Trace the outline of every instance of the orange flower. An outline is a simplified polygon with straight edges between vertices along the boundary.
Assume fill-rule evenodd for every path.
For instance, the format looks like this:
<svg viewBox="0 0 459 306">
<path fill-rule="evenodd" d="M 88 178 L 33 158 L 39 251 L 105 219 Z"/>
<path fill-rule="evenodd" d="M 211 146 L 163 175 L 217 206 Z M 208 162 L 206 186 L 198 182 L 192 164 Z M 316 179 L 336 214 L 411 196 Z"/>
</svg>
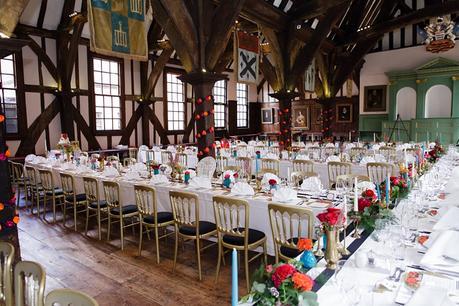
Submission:
<svg viewBox="0 0 459 306">
<path fill-rule="evenodd" d="M 310 239 L 300 239 L 298 242 L 298 249 L 301 251 L 308 251 L 312 249 L 313 245 L 312 240 Z"/>
<path fill-rule="evenodd" d="M 11 152 L 8 150 L 6 150 L 5 155 L 8 159 L 11 155 Z"/>
<path fill-rule="evenodd" d="M 0 114 L 0 123 L 4 121 L 5 120 L 5 116 Z"/>
<path fill-rule="evenodd" d="M 13 222 L 16 224 L 18 224 L 20 219 L 19 216 L 15 216 L 13 219 Z"/>
<path fill-rule="evenodd" d="M 312 289 L 314 282 L 308 275 L 297 272 L 293 274 L 292 279 L 295 288 L 300 290 L 303 291 L 309 291 Z"/>
<path fill-rule="evenodd" d="M 4 208 L 4 204 L 2 203 L 0 203 L 0 210 L 1 212 Z"/>
</svg>

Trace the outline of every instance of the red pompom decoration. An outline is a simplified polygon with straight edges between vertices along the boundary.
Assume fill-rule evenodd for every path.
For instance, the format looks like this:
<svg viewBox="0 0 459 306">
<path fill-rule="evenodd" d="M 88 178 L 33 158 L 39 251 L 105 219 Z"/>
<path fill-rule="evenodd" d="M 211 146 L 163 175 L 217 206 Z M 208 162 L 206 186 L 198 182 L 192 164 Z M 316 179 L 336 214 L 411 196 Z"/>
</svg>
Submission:
<svg viewBox="0 0 459 306">
<path fill-rule="evenodd" d="M 279 144 L 282 145 L 285 143 L 282 141 L 280 141 Z"/>
<path fill-rule="evenodd" d="M 196 102 L 199 104 L 201 104 L 203 102 L 202 98 L 198 98 Z"/>
<path fill-rule="evenodd" d="M 285 113 L 289 113 L 289 109 L 287 108 L 285 109 L 284 110 Z"/>
<path fill-rule="evenodd" d="M 282 115 L 282 111 L 279 111 L 278 114 L 281 115 Z"/>
<path fill-rule="evenodd" d="M 285 125 L 286 123 L 286 121 L 283 121 L 282 124 Z"/>
<path fill-rule="evenodd" d="M 209 130 L 209 132 L 213 133 L 214 131 L 214 127 L 210 127 Z"/>
<path fill-rule="evenodd" d="M 214 142 L 212 145 L 213 148 L 216 148 L 216 144 Z"/>
<path fill-rule="evenodd" d="M 213 96 L 210 95 L 206 96 L 206 100 L 207 102 L 211 102 L 212 101 L 212 97 Z"/>
<path fill-rule="evenodd" d="M 210 112 L 212 114 L 214 114 L 215 110 L 214 112 L 214 109 L 211 109 Z"/>
<path fill-rule="evenodd" d="M 4 121 L 5 120 L 5 116 L 0 114 L 0 123 Z"/>
<path fill-rule="evenodd" d="M 197 138 L 200 138 L 201 136 L 200 132 L 199 134 L 198 132 L 196 135 Z"/>
<path fill-rule="evenodd" d="M 201 156 L 203 155 L 203 152 L 201 151 L 199 151 L 198 155 Z"/>
<path fill-rule="evenodd" d="M 208 134 L 207 133 L 204 129 L 201 133 L 203 137 L 204 136 Z"/>
<path fill-rule="evenodd" d="M 209 147 L 205 147 L 204 151 L 205 153 L 209 153 L 210 151 Z"/>
<path fill-rule="evenodd" d="M 200 120 L 201 117 L 198 113 L 195 117 L 195 120 Z"/>
</svg>

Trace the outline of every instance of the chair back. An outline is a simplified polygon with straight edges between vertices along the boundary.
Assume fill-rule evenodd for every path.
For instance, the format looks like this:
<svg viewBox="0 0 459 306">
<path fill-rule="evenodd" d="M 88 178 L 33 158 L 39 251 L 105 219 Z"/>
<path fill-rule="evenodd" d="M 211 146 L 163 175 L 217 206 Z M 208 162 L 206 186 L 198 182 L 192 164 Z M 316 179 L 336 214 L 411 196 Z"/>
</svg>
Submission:
<svg viewBox="0 0 459 306">
<path fill-rule="evenodd" d="M 120 203 L 120 194 L 119 185 L 117 182 L 107 181 L 102 181 L 103 185 L 105 200 L 106 201 L 109 208 L 116 208 L 121 206 Z M 121 210 L 120 208 L 120 212 L 121 214 Z"/>
<path fill-rule="evenodd" d="M 0 242 L 0 270 L 1 274 L 0 279 L 0 300 L 2 305 L 13 306 L 13 262 L 15 251 L 14 247 L 10 243 L 4 242 Z"/>
<path fill-rule="evenodd" d="M 222 170 L 224 171 L 229 169 L 227 169 L 228 165 L 228 158 L 225 156 L 219 156 L 216 160 L 217 166 L 217 168 L 220 172 Z"/>
<path fill-rule="evenodd" d="M 317 146 L 313 146 L 308 148 L 307 147 L 307 151 L 310 159 L 315 160 L 319 160 L 321 155 L 321 148 Z"/>
<path fill-rule="evenodd" d="M 187 167 L 188 163 L 188 155 L 184 153 L 176 153 L 176 154 L 175 158 L 179 165 L 181 165 L 183 167 Z"/>
<path fill-rule="evenodd" d="M 315 172 L 297 171 L 291 173 L 291 177 L 290 178 L 294 184 L 294 185 L 298 187 L 302 181 L 310 177 L 318 177 L 318 174 Z"/>
<path fill-rule="evenodd" d="M 268 204 L 268 210 L 270 218 L 270 223 L 276 250 L 276 255 L 278 255 L 279 250 L 282 246 L 295 249 L 298 249 L 298 238 L 312 238 L 314 233 L 313 230 L 315 217 L 313 211 L 304 207 L 288 205 L 283 205 L 275 203 Z"/>
<path fill-rule="evenodd" d="M 97 306 L 99 305 L 97 301 L 85 293 L 83 292 L 71 289 L 64 288 L 62 289 L 55 289 L 48 293 L 45 300 L 45 306 L 57 306 L 55 305 L 64 306 Z"/>
<path fill-rule="evenodd" d="M 262 158 L 261 161 L 261 171 L 264 172 L 271 172 L 277 175 L 279 175 L 279 160 L 274 159 L 270 159 Z"/>
<path fill-rule="evenodd" d="M 322 148 L 322 153 L 324 156 L 324 158 L 326 158 L 335 154 L 337 150 L 335 147 L 324 147 L 326 148 Z"/>
<path fill-rule="evenodd" d="M 216 162 L 214 158 L 210 156 L 204 158 L 199 161 L 196 167 L 196 175 L 199 176 L 204 176 L 209 178 L 213 178 L 216 168 Z"/>
<path fill-rule="evenodd" d="M 280 149 L 279 146 L 269 146 L 268 148 L 267 146 L 267 150 L 269 153 L 276 154 L 278 157 L 280 153 Z"/>
<path fill-rule="evenodd" d="M 367 149 L 359 147 L 354 147 L 349 150 L 350 155 L 352 161 L 353 160 L 358 156 L 363 156 L 367 153 Z"/>
<path fill-rule="evenodd" d="M 119 162 L 119 157 L 114 155 L 109 156 L 107 157 L 107 161 L 111 163 L 115 162 Z"/>
<path fill-rule="evenodd" d="M 97 179 L 96 179 L 92 177 L 83 177 L 83 182 L 86 198 L 89 204 L 90 203 L 95 203 L 93 202 L 99 203 L 100 199 L 99 188 Z"/>
<path fill-rule="evenodd" d="M 135 159 L 137 158 L 137 154 L 138 152 L 137 148 L 129 148 L 128 150 L 128 154 L 129 158 Z"/>
<path fill-rule="evenodd" d="M 140 185 L 135 185 L 134 187 L 135 199 L 137 207 L 139 212 L 142 217 L 149 215 L 153 217 L 157 224 L 157 210 L 156 195 L 156 191 L 154 188 Z"/>
<path fill-rule="evenodd" d="M 220 238 L 224 235 L 227 235 L 235 237 L 244 238 L 244 245 L 246 248 L 248 244 L 249 224 L 249 203 L 245 200 L 222 196 L 213 196 L 213 204 L 216 223 L 217 228 L 217 232 Z"/>
<path fill-rule="evenodd" d="M 353 190 L 355 183 L 355 179 L 357 179 L 357 183 L 359 183 L 365 181 L 370 181 L 370 179 L 368 176 L 355 174 L 346 174 L 344 175 L 340 175 L 336 177 L 336 188 L 346 188 L 349 192 Z"/>
<path fill-rule="evenodd" d="M 50 192 L 54 193 L 54 188 L 55 188 L 53 176 L 51 170 L 39 169 L 40 180 L 44 191 L 46 192 Z"/>
<path fill-rule="evenodd" d="M 385 157 L 387 161 L 391 160 L 392 159 L 396 156 L 396 149 L 392 147 L 382 146 L 384 147 L 380 147 L 379 152 L 381 154 Z"/>
<path fill-rule="evenodd" d="M 350 174 L 351 172 L 351 165 L 350 163 L 340 162 L 328 162 L 328 166 L 329 184 L 331 189 L 332 185 L 336 183 L 336 177 L 340 175 Z"/>
<path fill-rule="evenodd" d="M 60 175 L 62 188 L 65 198 L 69 197 L 73 197 L 74 201 L 74 203 L 76 199 L 74 178 L 72 175 L 64 173 L 61 172 Z"/>
<path fill-rule="evenodd" d="M 14 268 L 14 286 L 16 306 L 44 306 L 44 295 L 46 276 L 45 272 L 41 265 L 35 262 L 29 261 L 19 261 Z"/>
<path fill-rule="evenodd" d="M 25 166 L 25 173 L 27 180 L 28 180 L 30 185 L 36 190 L 38 186 L 38 180 L 37 173 L 35 168 L 31 166 Z"/>
<path fill-rule="evenodd" d="M 199 228 L 198 224 L 199 218 L 199 203 L 198 196 L 193 193 L 177 191 L 169 191 L 169 193 L 176 230 L 180 227 L 184 226 L 187 227 L 194 228 L 198 237 L 199 235 Z"/>
<path fill-rule="evenodd" d="M 18 182 L 24 181 L 23 175 L 24 173 L 24 168 L 22 164 L 14 162 L 9 161 L 9 164 L 11 168 L 10 170 L 11 170 L 10 174 L 12 179 L 12 183 L 15 184 L 20 183 Z"/>
<path fill-rule="evenodd" d="M 385 180 L 386 180 L 387 176 L 392 176 L 394 172 L 394 167 L 391 163 L 369 162 L 371 163 L 367 163 L 367 174 L 371 181 L 378 184 Z"/>
<path fill-rule="evenodd" d="M 173 159 L 172 152 L 165 150 L 161 150 L 161 163 L 164 164 L 171 164 Z"/>
<path fill-rule="evenodd" d="M 241 169 L 242 173 L 242 176 L 246 176 L 249 178 L 251 178 L 252 174 L 252 158 L 248 157 L 237 157 L 235 161 L 236 166 Z"/>
<path fill-rule="evenodd" d="M 293 171 L 295 172 L 299 171 L 306 172 L 313 172 L 314 170 L 314 162 L 309 160 L 293 160 L 292 165 L 293 163 Z"/>
<path fill-rule="evenodd" d="M 125 158 L 123 161 L 123 166 L 125 167 L 129 167 L 127 166 L 133 165 L 137 162 L 136 158 L 128 157 L 130 158 Z"/>
</svg>

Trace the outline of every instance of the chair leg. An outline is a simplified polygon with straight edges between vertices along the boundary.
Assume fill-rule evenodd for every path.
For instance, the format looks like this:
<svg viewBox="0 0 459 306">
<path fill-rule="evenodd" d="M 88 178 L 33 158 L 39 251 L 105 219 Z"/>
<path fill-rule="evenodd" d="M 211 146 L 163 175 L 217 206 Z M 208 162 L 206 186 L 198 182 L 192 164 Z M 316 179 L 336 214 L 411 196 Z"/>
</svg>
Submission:
<svg viewBox="0 0 459 306">
<path fill-rule="evenodd" d="M 143 225 L 141 221 L 140 223 L 140 227 L 139 242 L 138 256 L 141 256 L 142 245 L 143 233 Z"/>
<path fill-rule="evenodd" d="M 179 230 L 175 229 L 175 247 L 174 256 L 173 271 L 175 271 L 176 263 L 177 259 L 178 247 L 178 240 L 179 238 L 178 231 Z"/>
<path fill-rule="evenodd" d="M 101 216 L 100 209 L 97 210 L 97 214 L 96 218 L 97 216 L 98 228 L 98 236 L 100 241 L 101 239 Z"/>
<path fill-rule="evenodd" d="M 56 199 L 54 196 L 52 200 L 53 216 L 53 223 L 56 223 Z"/>
<path fill-rule="evenodd" d="M 248 251 L 246 248 L 244 251 L 244 256 L 245 272 L 246 280 L 247 292 L 251 291 L 250 290 L 250 285 L 249 272 L 248 255 Z"/>
<path fill-rule="evenodd" d="M 109 212 L 108 217 L 108 226 L 107 237 L 107 241 L 111 240 L 110 239 L 111 223 L 111 219 L 110 215 L 111 216 Z"/>
<path fill-rule="evenodd" d="M 77 203 L 74 202 L 73 205 L 74 222 L 74 230 L 77 231 Z"/>
<path fill-rule="evenodd" d="M 267 244 L 265 240 L 263 248 L 264 256 L 264 258 L 263 256 L 265 266 L 268 265 L 267 256 Z"/>
<path fill-rule="evenodd" d="M 42 215 L 43 219 L 46 223 L 47 219 L 46 221 L 46 215 L 47 201 L 47 197 L 45 193 L 43 200 L 43 210 Z M 38 211 L 38 216 L 40 216 L 40 211 Z"/>
<path fill-rule="evenodd" d="M 89 217 L 89 213 L 90 211 L 88 207 L 86 209 L 86 217 L 85 230 L 85 234 L 87 237 L 88 233 L 88 229 Z M 99 239 L 100 241 L 100 237 L 99 235 Z"/>
<path fill-rule="evenodd" d="M 63 227 L 66 227 L 66 221 L 67 207 L 66 202 L 64 199 L 63 208 Z"/>
<path fill-rule="evenodd" d="M 157 264 L 161 263 L 160 262 L 159 247 L 159 239 L 158 228 L 159 227 L 155 226 L 155 240 L 156 250 Z"/>
<path fill-rule="evenodd" d="M 219 238 L 218 243 L 218 255 L 217 266 L 215 282 L 216 284 L 218 281 L 218 280 L 220 269 L 222 254 L 222 246 Z"/>
<path fill-rule="evenodd" d="M 124 226 L 123 217 L 121 217 L 120 220 L 120 227 L 121 243 L 121 250 L 124 250 Z"/>
<path fill-rule="evenodd" d="M 200 250 L 200 240 L 198 237 L 196 240 L 196 245 L 197 257 L 198 265 L 199 279 L 201 282 L 202 278 L 201 271 L 201 267 Z"/>
</svg>

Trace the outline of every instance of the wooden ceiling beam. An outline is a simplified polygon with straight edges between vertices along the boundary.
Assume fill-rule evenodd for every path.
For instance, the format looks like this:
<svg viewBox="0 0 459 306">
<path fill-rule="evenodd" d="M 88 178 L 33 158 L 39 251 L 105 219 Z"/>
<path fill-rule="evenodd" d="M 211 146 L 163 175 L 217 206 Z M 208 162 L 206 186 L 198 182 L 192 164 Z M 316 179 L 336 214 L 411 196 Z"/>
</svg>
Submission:
<svg viewBox="0 0 459 306">
<path fill-rule="evenodd" d="M 312 30 L 307 28 L 299 28 L 301 29 L 296 28 L 294 31 L 294 37 L 299 40 L 306 43 L 311 39 L 315 31 Z M 331 51 L 332 50 L 336 47 L 333 41 L 327 38 L 325 38 L 322 44 L 322 49 L 327 52 Z"/>
<path fill-rule="evenodd" d="M 345 4 L 349 4 L 352 0 L 329 0 L 325 1 L 321 0 L 311 0 L 307 1 L 303 1 L 303 4 L 294 7 L 288 12 L 290 17 L 294 20 L 304 20 L 312 18 L 323 14 L 333 7 L 340 6 Z"/>
<path fill-rule="evenodd" d="M 169 48 L 164 49 L 154 65 L 148 79 L 146 87 L 144 91 L 144 98 L 147 102 L 153 94 L 154 93 L 154 89 L 161 74 L 162 73 L 165 66 L 169 60 L 174 50 L 173 49 L 171 45 Z"/>
<path fill-rule="evenodd" d="M 392 19 L 388 21 L 382 22 L 370 27 L 369 29 L 353 33 L 344 44 L 345 45 L 353 44 L 371 37 L 377 37 L 385 34 L 386 33 L 408 25 L 423 22 L 427 19 L 438 16 L 459 12 L 459 0 L 454 0 L 426 8 L 417 10 L 399 17 Z"/>
<path fill-rule="evenodd" d="M 47 0 L 42 0 L 41 2 L 39 14 L 37 22 L 37 28 L 43 28 L 43 24 L 45 15 L 46 14 L 47 6 Z"/>
</svg>

